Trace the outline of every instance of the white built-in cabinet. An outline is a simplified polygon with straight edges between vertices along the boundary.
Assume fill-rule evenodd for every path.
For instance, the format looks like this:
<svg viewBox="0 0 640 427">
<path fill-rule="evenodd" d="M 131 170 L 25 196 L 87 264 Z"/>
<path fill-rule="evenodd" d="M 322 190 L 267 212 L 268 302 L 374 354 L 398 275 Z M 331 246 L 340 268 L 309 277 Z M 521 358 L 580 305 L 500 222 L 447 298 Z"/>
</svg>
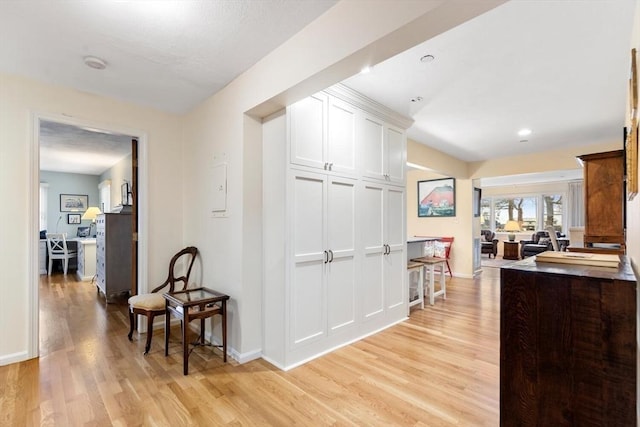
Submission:
<svg viewBox="0 0 640 427">
<path fill-rule="evenodd" d="M 405 134 L 403 130 L 386 122 L 382 119 L 370 114 L 364 114 L 361 123 L 361 133 L 363 140 L 367 141 L 367 150 L 362 150 L 362 177 L 376 179 L 400 185 L 404 185 L 405 181 L 405 174 L 406 156 L 405 152 L 406 142 Z"/>
<path fill-rule="evenodd" d="M 320 93 L 304 99 L 293 105 L 289 108 L 291 151 L 290 159 L 292 165 L 308 166 L 314 168 L 353 176 L 357 173 L 356 164 L 356 109 L 352 105 L 324 93 Z"/>
<path fill-rule="evenodd" d="M 406 141 L 404 130 L 410 124 L 408 120 L 342 86 L 337 86 L 304 99 L 265 119 L 263 126 L 264 291 L 263 296 L 264 336 L 263 357 L 283 369 L 287 369 L 404 320 L 407 312 L 406 269 L 405 183 Z"/>
<path fill-rule="evenodd" d="M 360 219 L 362 226 L 362 270 L 363 274 L 362 279 L 363 285 L 362 304 L 364 320 L 383 327 L 386 322 L 385 317 L 392 313 L 394 318 L 402 315 L 401 310 L 406 308 L 405 289 L 394 284 L 401 282 L 406 270 L 406 234 L 402 225 L 405 221 L 405 192 L 404 188 L 369 182 L 365 182 L 363 186 L 361 206 L 362 211 L 367 213 Z"/>
<path fill-rule="evenodd" d="M 316 173 L 293 170 L 291 174 L 292 231 L 291 294 L 291 344 L 293 348 L 348 327 L 355 325 L 356 269 L 356 180 L 323 175 Z"/>
</svg>

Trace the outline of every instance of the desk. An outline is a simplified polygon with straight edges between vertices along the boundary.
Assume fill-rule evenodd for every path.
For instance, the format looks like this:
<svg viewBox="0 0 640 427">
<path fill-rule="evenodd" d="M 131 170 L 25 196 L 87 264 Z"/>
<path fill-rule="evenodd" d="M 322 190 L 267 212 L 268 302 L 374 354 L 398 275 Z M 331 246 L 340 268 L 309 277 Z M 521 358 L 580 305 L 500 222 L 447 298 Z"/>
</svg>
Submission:
<svg viewBox="0 0 640 427">
<path fill-rule="evenodd" d="M 76 274 L 79 280 L 91 280 L 96 274 L 96 238 L 75 238 L 73 239 L 69 239 L 68 242 L 75 242 L 77 246 L 77 267 Z"/>
<path fill-rule="evenodd" d="M 165 302 L 165 358 L 168 354 L 168 340 L 170 332 L 170 313 L 181 320 L 181 325 L 183 352 L 183 374 L 188 375 L 188 361 L 189 355 L 187 337 L 187 329 L 190 321 L 200 318 L 200 331 L 199 342 L 193 344 L 205 345 L 204 335 L 205 333 L 205 327 L 204 320 L 217 314 L 222 315 L 222 343 L 223 359 L 226 364 L 227 358 L 227 333 L 226 329 L 227 317 L 226 303 L 230 296 L 205 288 L 196 288 L 164 294 Z"/>
</svg>

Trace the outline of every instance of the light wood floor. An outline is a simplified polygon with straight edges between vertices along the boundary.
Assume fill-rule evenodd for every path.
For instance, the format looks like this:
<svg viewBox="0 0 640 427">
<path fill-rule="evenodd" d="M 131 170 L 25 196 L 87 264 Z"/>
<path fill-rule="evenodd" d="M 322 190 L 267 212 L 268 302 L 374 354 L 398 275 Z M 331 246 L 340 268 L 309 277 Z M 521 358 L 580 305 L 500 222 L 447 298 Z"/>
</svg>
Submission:
<svg viewBox="0 0 640 427">
<path fill-rule="evenodd" d="M 181 353 L 177 329 L 168 358 L 164 357 L 162 331 L 156 333 L 149 356 L 143 356 L 144 336 L 127 341 L 128 321 L 125 302 L 105 305 L 92 284 L 57 275 L 42 278 L 40 285 L 40 359 L 0 367 L 0 426 L 184 426 L 249 425 L 272 426 L 308 425 L 413 426 L 497 426 L 499 422 L 499 268 L 485 268 L 480 280 L 448 279 L 448 299 L 423 310 L 412 308 L 410 320 L 287 372 L 280 371 L 261 359 L 240 365 L 233 361 L 223 365 L 219 351 L 200 347 L 191 354 L 189 376 L 183 376 Z"/>
</svg>

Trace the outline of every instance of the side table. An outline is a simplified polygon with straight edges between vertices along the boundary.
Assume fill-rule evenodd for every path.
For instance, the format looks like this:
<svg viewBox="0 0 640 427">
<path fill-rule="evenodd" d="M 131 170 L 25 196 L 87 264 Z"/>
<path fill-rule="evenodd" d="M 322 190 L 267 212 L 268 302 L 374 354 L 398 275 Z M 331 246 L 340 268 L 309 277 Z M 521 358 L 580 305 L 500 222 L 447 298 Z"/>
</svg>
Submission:
<svg viewBox="0 0 640 427">
<path fill-rule="evenodd" d="M 206 340 L 204 340 L 205 328 L 204 320 L 217 314 L 222 315 L 222 343 L 223 359 L 226 364 L 227 358 L 227 333 L 226 329 L 227 317 L 226 303 L 230 296 L 203 287 L 202 288 L 188 289 L 181 291 L 163 294 L 165 301 L 165 358 L 168 354 L 168 343 L 170 331 L 170 315 L 172 314 L 181 320 L 181 325 L 183 352 L 183 374 L 188 375 L 188 362 L 189 354 L 187 338 L 187 329 L 190 321 L 200 318 L 200 329 L 199 344 L 204 345 Z"/>
<path fill-rule="evenodd" d="M 513 241 L 504 241 L 503 252 L 503 259 L 512 260 L 519 260 L 519 242 Z"/>
</svg>

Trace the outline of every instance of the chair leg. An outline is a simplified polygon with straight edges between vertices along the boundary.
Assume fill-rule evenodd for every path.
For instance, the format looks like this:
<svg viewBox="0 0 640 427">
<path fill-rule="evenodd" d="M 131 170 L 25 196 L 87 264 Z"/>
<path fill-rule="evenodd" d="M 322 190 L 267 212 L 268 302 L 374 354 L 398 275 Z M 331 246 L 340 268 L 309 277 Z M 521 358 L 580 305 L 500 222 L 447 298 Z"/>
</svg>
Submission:
<svg viewBox="0 0 640 427">
<path fill-rule="evenodd" d="M 130 341 L 132 341 L 132 336 L 134 328 L 134 320 L 135 320 L 134 316 L 135 316 L 131 307 L 129 307 L 129 313 L 130 329 L 128 335 L 129 342 Z"/>
<path fill-rule="evenodd" d="M 147 316 L 148 321 L 147 330 L 147 337 L 144 354 L 147 355 L 150 349 L 151 342 L 153 333 L 153 320 L 154 316 L 153 313 L 148 313 Z"/>
<path fill-rule="evenodd" d="M 69 261 L 68 258 L 65 258 L 64 261 L 64 266 L 63 271 L 64 269 L 64 275 L 66 276 L 67 274 Z"/>
<path fill-rule="evenodd" d="M 48 266 L 48 276 L 50 276 L 52 272 L 52 265 L 53 261 L 50 257 L 49 259 Z"/>
<path fill-rule="evenodd" d="M 446 263 L 447 269 L 449 273 L 451 278 L 452 278 L 452 274 L 448 259 L 447 258 Z"/>
</svg>

